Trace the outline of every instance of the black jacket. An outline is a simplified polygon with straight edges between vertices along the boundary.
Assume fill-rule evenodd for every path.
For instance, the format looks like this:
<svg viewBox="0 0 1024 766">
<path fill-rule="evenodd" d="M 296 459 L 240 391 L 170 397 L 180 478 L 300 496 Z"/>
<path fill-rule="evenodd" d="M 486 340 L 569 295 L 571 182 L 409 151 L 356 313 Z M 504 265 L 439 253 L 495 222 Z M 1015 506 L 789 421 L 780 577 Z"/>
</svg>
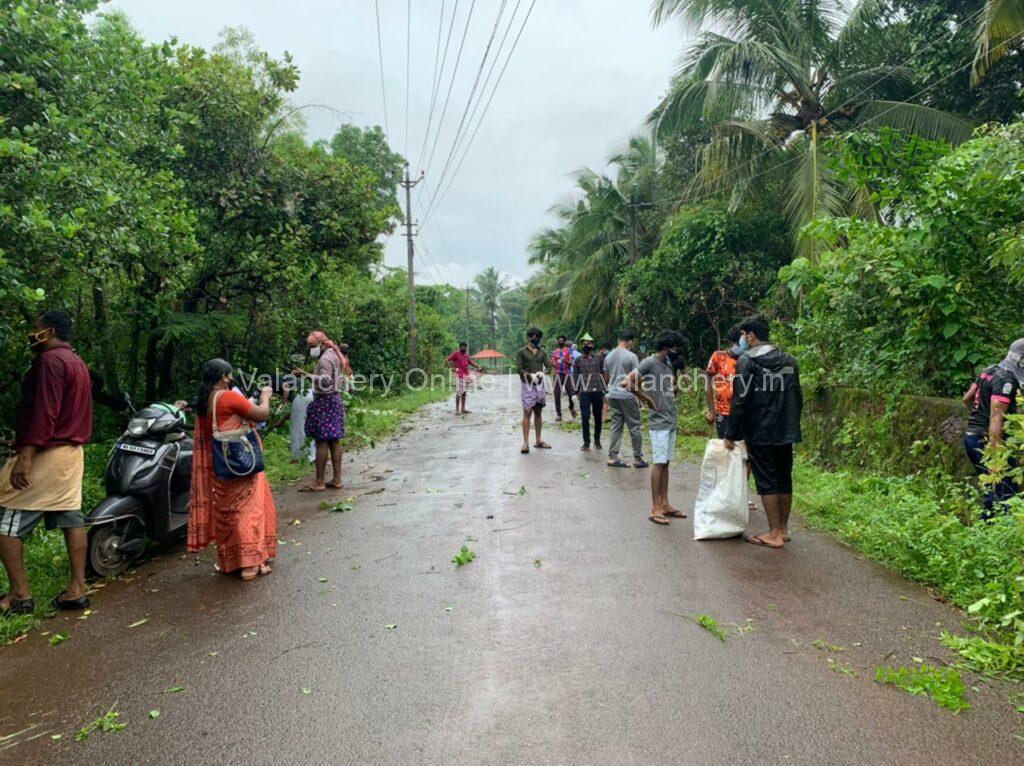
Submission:
<svg viewBox="0 0 1024 766">
<path fill-rule="evenodd" d="M 727 437 L 733 441 L 744 440 L 749 444 L 793 444 L 801 441 L 802 437 L 800 424 L 803 402 L 798 366 L 794 357 L 778 349 L 764 345 L 751 349 L 739 359 L 733 383 L 732 407 L 726 430 Z"/>
</svg>

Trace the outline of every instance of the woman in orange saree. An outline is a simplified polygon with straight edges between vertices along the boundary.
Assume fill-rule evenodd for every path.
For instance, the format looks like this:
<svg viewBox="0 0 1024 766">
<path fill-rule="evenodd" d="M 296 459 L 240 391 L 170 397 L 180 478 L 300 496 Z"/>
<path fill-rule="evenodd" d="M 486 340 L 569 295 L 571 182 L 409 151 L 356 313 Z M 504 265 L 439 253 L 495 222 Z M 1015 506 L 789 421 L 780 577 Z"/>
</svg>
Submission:
<svg viewBox="0 0 1024 766">
<path fill-rule="evenodd" d="M 270 387 L 261 390 L 260 402 L 257 406 L 233 389 L 232 366 L 222 359 L 212 359 L 204 365 L 202 382 L 196 404 L 196 418 L 187 545 L 189 551 L 201 551 L 211 542 L 217 545 L 218 571 L 226 574 L 236 572 L 246 581 L 271 572 L 270 561 L 276 556 L 276 512 L 270 486 L 263 472 L 242 478 L 227 480 L 219 479 L 214 472 L 212 448 L 213 443 L 212 418 L 217 417 L 218 429 L 226 431 L 241 427 L 244 421 L 263 422 L 269 417 Z"/>
</svg>

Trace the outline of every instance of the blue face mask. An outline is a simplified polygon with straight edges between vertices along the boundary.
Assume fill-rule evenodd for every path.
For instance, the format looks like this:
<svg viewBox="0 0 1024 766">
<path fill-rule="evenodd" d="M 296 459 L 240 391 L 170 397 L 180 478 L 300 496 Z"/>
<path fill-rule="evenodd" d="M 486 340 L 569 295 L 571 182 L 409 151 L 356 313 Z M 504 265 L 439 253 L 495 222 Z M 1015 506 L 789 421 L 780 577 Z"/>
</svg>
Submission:
<svg viewBox="0 0 1024 766">
<path fill-rule="evenodd" d="M 746 336 L 741 336 L 738 345 L 741 354 L 745 352 L 749 349 L 749 345 L 747 341 Z"/>
</svg>

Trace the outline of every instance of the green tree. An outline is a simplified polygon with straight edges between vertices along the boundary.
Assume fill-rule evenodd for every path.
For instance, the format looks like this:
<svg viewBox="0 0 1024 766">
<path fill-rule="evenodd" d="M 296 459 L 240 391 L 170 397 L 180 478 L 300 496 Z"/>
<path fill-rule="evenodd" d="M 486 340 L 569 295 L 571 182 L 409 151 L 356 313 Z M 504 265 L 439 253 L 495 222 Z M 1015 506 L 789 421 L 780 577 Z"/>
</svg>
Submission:
<svg viewBox="0 0 1024 766">
<path fill-rule="evenodd" d="M 709 190 L 728 190 L 739 198 L 751 189 L 754 180 L 770 172 L 784 176 L 787 213 L 801 253 L 814 253 L 813 238 L 798 237 L 805 224 L 821 216 L 847 214 L 858 201 L 855 193 L 839 184 L 822 146 L 827 137 L 867 125 L 889 126 L 928 137 L 958 142 L 968 139 L 974 126 L 971 121 L 924 105 L 904 102 L 913 92 L 911 70 L 888 62 L 882 28 L 885 0 L 860 0 L 848 14 L 843 3 L 802 0 L 655 0 L 652 11 L 656 25 L 678 16 L 699 30 L 698 40 L 683 53 L 682 65 L 667 96 L 649 118 L 660 137 L 703 124 L 713 125 L 712 139 L 701 152 L 701 171 L 690 193 L 699 198 Z"/>
<path fill-rule="evenodd" d="M 351 163 L 368 168 L 374 175 L 379 206 L 390 211 L 394 218 L 400 215 L 396 191 L 403 176 L 404 160 L 400 155 L 392 151 L 387 142 L 382 129 L 378 126 L 363 128 L 353 125 L 343 125 L 330 140 L 330 149 L 333 156 L 344 159 Z"/>
<path fill-rule="evenodd" d="M 776 285 L 778 269 L 788 261 L 790 256 L 784 217 L 769 209 L 747 205 L 731 213 L 723 201 L 682 208 L 667 221 L 659 245 L 652 256 L 630 266 L 622 275 L 623 319 L 627 326 L 649 338 L 666 328 L 680 330 L 689 341 L 689 362 L 703 365 L 712 351 L 720 347 L 728 328 L 742 317 L 765 305 Z"/>
<path fill-rule="evenodd" d="M 490 333 L 490 348 L 495 348 L 497 344 L 498 321 L 502 314 L 502 301 L 507 289 L 505 279 L 495 267 L 489 267 L 475 277 L 477 297 L 486 316 Z"/>
</svg>

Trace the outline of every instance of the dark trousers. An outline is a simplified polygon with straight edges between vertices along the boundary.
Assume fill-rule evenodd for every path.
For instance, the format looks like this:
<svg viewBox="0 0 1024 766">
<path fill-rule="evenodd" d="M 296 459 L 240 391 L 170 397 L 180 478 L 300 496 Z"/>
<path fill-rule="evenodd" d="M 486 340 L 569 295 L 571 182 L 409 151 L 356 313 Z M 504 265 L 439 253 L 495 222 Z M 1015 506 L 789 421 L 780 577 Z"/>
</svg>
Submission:
<svg viewBox="0 0 1024 766">
<path fill-rule="evenodd" d="M 990 474 L 989 470 L 984 463 L 984 450 L 987 444 L 987 434 L 970 431 L 964 434 L 963 441 L 967 455 L 979 476 Z M 985 510 L 983 517 L 988 518 L 992 516 L 996 503 L 1001 503 L 1018 493 L 1018 487 L 1014 481 L 1008 478 L 990 486 L 982 502 Z M 1016 462 L 1011 460 L 1011 467 L 1016 467 Z"/>
<path fill-rule="evenodd" d="M 583 392 L 579 393 L 584 445 L 589 446 L 591 442 L 591 430 L 590 421 L 592 416 L 594 421 L 593 430 L 594 443 L 600 443 L 602 427 L 602 419 L 604 392 L 597 392 Z"/>
<path fill-rule="evenodd" d="M 568 403 L 569 411 L 575 415 L 575 408 L 573 400 L 573 387 L 570 373 L 556 373 L 554 377 L 554 383 L 553 387 L 555 400 L 556 416 L 561 417 L 562 413 L 561 402 L 561 396 L 564 390 Z"/>
</svg>

